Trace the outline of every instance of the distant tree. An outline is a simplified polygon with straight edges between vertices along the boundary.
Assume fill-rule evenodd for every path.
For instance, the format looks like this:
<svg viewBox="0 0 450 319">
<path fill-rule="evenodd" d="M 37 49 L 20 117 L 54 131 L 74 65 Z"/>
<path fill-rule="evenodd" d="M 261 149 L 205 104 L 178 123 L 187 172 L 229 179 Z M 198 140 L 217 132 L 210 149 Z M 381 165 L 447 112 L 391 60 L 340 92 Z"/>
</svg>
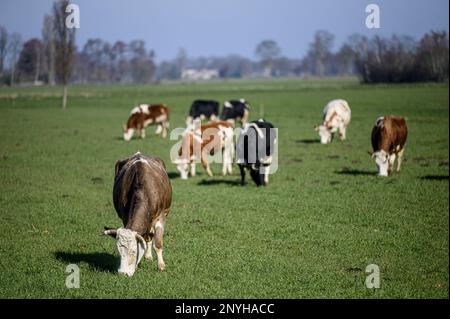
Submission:
<svg viewBox="0 0 450 319">
<path fill-rule="evenodd" d="M 55 59 L 56 73 L 60 82 L 63 84 L 63 91 L 62 108 L 66 110 L 67 98 L 67 87 L 72 74 L 74 60 L 75 44 L 75 28 L 68 29 L 65 24 L 66 16 L 66 7 L 71 3 L 67 0 L 58 0 L 53 5 L 53 16 L 55 35 Z"/>
<path fill-rule="evenodd" d="M 425 81 L 434 81 L 439 82 L 448 81 L 449 77 L 449 36 L 447 32 L 436 32 L 432 31 L 432 32 L 423 36 L 418 47 L 415 65 L 418 70 L 420 80 Z"/>
<path fill-rule="evenodd" d="M 336 55 L 336 61 L 338 72 L 340 75 L 350 75 L 354 73 L 354 64 L 355 62 L 354 53 L 352 49 L 348 44 L 344 44 L 339 50 Z"/>
<path fill-rule="evenodd" d="M 274 60 L 280 56 L 281 52 L 281 50 L 275 40 L 263 40 L 257 45 L 255 50 L 255 54 L 260 60 L 265 69 L 271 74 L 273 73 Z"/>
<path fill-rule="evenodd" d="M 12 33 L 10 37 L 9 42 L 8 49 L 10 57 L 11 72 L 11 76 L 10 83 L 12 87 L 15 84 L 16 80 L 17 66 L 17 62 L 22 44 L 22 39 L 20 34 L 16 33 Z"/>
<path fill-rule="evenodd" d="M 46 14 L 43 21 L 42 36 L 42 40 L 44 48 L 44 54 L 45 58 L 43 59 L 48 75 L 48 83 L 53 86 L 55 85 L 55 41 L 54 22 L 52 16 Z"/>
<path fill-rule="evenodd" d="M 325 74 L 327 63 L 329 60 L 334 43 L 334 35 L 326 31 L 321 30 L 316 32 L 314 36 L 314 39 L 310 46 L 308 54 L 310 61 L 314 63 L 314 74 L 321 76 Z"/>
<path fill-rule="evenodd" d="M 37 38 L 33 38 L 24 43 L 18 62 L 18 71 L 22 80 L 34 81 L 35 84 L 39 80 L 40 70 L 42 63 L 42 56 L 43 46 L 41 41 Z"/>
<path fill-rule="evenodd" d="M 2 77 L 4 69 L 4 64 L 7 52 L 8 44 L 8 33 L 6 29 L 2 26 L 0 24 L 0 77 Z"/>
</svg>

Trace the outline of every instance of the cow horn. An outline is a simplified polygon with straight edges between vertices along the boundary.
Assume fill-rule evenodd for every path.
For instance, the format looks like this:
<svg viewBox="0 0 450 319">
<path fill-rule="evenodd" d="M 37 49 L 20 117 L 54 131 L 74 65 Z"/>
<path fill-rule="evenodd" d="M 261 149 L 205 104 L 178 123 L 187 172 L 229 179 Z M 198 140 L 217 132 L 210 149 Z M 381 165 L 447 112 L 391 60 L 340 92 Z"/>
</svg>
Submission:
<svg viewBox="0 0 450 319">
<path fill-rule="evenodd" d="M 126 125 L 124 124 L 123 123 L 122 127 L 125 132 L 127 129 Z"/>
<path fill-rule="evenodd" d="M 370 155 L 372 159 L 374 158 L 374 154 L 376 153 L 369 151 L 367 151 L 369 155 Z"/>
<path fill-rule="evenodd" d="M 117 229 L 105 229 L 103 233 L 105 235 L 116 236 L 117 234 Z"/>
<path fill-rule="evenodd" d="M 141 235 L 136 233 L 136 239 L 142 243 L 144 247 L 144 252 L 147 248 L 147 244 L 145 240 Z"/>
</svg>

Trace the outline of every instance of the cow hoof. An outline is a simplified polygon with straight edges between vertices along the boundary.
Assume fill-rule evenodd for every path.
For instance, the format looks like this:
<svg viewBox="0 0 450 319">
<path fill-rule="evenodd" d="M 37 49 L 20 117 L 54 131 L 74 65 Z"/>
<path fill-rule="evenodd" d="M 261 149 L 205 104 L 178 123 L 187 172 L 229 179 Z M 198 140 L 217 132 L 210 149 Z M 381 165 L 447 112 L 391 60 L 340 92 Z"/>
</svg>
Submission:
<svg viewBox="0 0 450 319">
<path fill-rule="evenodd" d="M 153 256 L 149 255 L 151 256 L 144 256 L 144 258 L 148 261 L 153 261 Z"/>
<path fill-rule="evenodd" d="M 166 269 L 166 265 L 164 264 L 158 264 L 158 268 L 157 266 L 159 272 L 164 272 Z"/>
</svg>

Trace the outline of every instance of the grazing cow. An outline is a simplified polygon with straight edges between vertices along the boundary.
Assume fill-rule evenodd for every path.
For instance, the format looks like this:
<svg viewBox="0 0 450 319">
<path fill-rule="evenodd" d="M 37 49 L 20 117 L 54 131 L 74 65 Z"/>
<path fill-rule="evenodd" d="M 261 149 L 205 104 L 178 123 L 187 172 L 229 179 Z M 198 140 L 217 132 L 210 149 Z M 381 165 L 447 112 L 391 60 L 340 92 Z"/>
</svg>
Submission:
<svg viewBox="0 0 450 319">
<path fill-rule="evenodd" d="M 261 119 L 260 120 L 247 123 L 243 128 L 238 137 L 237 144 L 237 163 L 240 169 L 241 177 L 241 184 L 245 185 L 245 169 L 249 169 L 251 177 L 257 186 L 267 186 L 269 182 L 269 174 L 273 156 L 275 151 L 275 145 L 277 142 L 276 132 L 272 124 Z"/>
<path fill-rule="evenodd" d="M 234 154 L 233 137 L 233 127 L 229 122 L 221 121 L 213 122 L 200 126 L 200 121 L 196 120 L 193 125 L 189 126 L 184 133 L 182 139 L 182 144 L 178 152 L 180 158 L 173 161 L 176 165 L 182 179 L 188 179 L 188 169 L 190 164 L 190 175 L 195 176 L 196 172 L 195 161 L 200 159 L 203 167 L 209 176 L 213 176 L 208 160 L 208 154 L 212 156 L 221 152 L 222 158 L 222 175 L 232 174 L 232 163 Z"/>
<path fill-rule="evenodd" d="M 225 101 L 222 113 L 222 119 L 228 121 L 234 125 L 235 121 L 240 121 L 242 126 L 243 126 L 248 122 L 250 105 L 248 103 L 244 98 L 239 100 L 235 100 Z"/>
<path fill-rule="evenodd" d="M 157 255 L 158 271 L 165 271 L 165 264 L 163 258 L 163 235 L 166 218 L 170 211 L 172 196 L 172 188 L 162 160 L 156 157 L 149 157 L 138 153 L 132 156 L 116 162 L 113 195 L 114 206 L 123 223 L 123 227 L 117 229 L 105 228 L 104 234 L 116 238 L 116 244 L 121 257 L 118 272 L 130 277 L 133 275 L 143 255 L 147 259 L 152 260 L 152 246 L 155 250 Z"/>
<path fill-rule="evenodd" d="M 395 160 L 397 157 L 397 172 L 400 171 L 408 132 L 405 119 L 403 117 L 393 116 L 385 116 L 377 119 L 377 120 L 372 130 L 371 139 L 373 152 L 368 152 L 375 161 L 378 168 L 378 174 L 381 176 L 388 176 L 392 171 Z"/>
<path fill-rule="evenodd" d="M 323 121 L 322 125 L 316 126 L 315 130 L 319 133 L 322 144 L 327 144 L 331 142 L 334 134 L 338 131 L 340 136 L 341 141 L 346 139 L 346 129 L 350 122 L 351 116 L 351 112 L 350 108 L 348 104 L 345 100 L 339 99 L 330 101 L 325 107 L 323 111 Z"/>
<path fill-rule="evenodd" d="M 157 124 L 156 135 L 161 133 L 164 139 L 167 135 L 167 130 L 169 126 L 169 122 L 170 110 L 165 104 L 158 104 L 154 105 L 142 104 L 132 109 L 131 114 L 124 128 L 123 137 L 125 141 L 129 141 L 132 137 L 136 130 L 138 136 L 145 139 L 145 129 L 148 125 L 153 124 Z"/>
<path fill-rule="evenodd" d="M 186 120 L 186 124 L 188 125 L 192 124 L 193 120 L 199 119 L 202 120 L 207 119 L 210 121 L 214 121 L 217 119 L 219 112 L 219 102 L 212 100 L 195 100 L 192 104 L 190 109 L 189 114 Z"/>
</svg>

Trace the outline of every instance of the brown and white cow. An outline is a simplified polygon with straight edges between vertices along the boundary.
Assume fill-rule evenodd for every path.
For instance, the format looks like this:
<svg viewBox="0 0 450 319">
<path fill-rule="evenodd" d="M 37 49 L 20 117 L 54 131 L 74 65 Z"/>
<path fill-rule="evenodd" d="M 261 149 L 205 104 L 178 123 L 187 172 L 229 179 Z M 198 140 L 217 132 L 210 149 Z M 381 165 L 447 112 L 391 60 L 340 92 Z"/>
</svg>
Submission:
<svg viewBox="0 0 450 319">
<path fill-rule="evenodd" d="M 325 107 L 323 111 L 323 121 L 322 125 L 316 126 L 315 129 L 319 134 L 321 139 L 321 144 L 327 144 L 331 142 L 333 137 L 334 133 L 339 132 L 340 137 L 341 141 L 346 139 L 346 129 L 350 122 L 351 116 L 351 111 L 347 101 L 340 99 L 329 101 Z"/>
<path fill-rule="evenodd" d="M 163 258 L 163 236 L 166 218 L 170 211 L 172 196 L 172 188 L 162 160 L 156 157 L 149 157 L 138 153 L 132 156 L 116 162 L 113 195 L 114 206 L 123 223 L 123 227 L 117 229 L 105 228 L 104 234 L 116 238 L 116 243 L 121 258 L 118 273 L 131 277 L 134 273 L 142 257 L 152 260 L 152 245 L 156 252 L 159 272 L 165 270 L 165 264 Z"/>
<path fill-rule="evenodd" d="M 167 135 L 167 130 L 169 126 L 169 122 L 170 110 L 165 104 L 156 104 L 154 105 L 142 104 L 132 109 L 131 113 L 126 125 L 124 125 L 123 137 L 125 141 L 129 141 L 132 137 L 135 131 L 140 138 L 145 138 L 145 129 L 148 125 L 153 124 L 157 124 L 156 135 L 161 133 L 164 139 Z"/>
<path fill-rule="evenodd" d="M 224 121 L 219 121 L 201 125 L 199 120 L 195 120 L 193 124 L 189 126 L 183 134 L 181 147 L 178 152 L 179 158 L 172 161 L 176 164 L 182 179 L 187 179 L 190 165 L 190 175 L 195 177 L 196 171 L 196 162 L 200 160 L 204 168 L 209 176 L 213 176 L 208 160 L 208 155 L 212 156 L 221 153 L 222 157 L 218 160 L 222 162 L 222 175 L 232 174 L 232 163 L 234 154 L 233 131 L 233 127 L 231 123 Z"/>
<path fill-rule="evenodd" d="M 400 171 L 406 142 L 408 133 L 405 118 L 397 116 L 385 116 L 377 119 L 377 120 L 372 130 L 371 138 L 373 151 L 369 153 L 376 163 L 378 168 L 378 174 L 381 176 L 388 176 L 392 171 L 394 163 L 397 157 L 397 172 Z"/>
</svg>

